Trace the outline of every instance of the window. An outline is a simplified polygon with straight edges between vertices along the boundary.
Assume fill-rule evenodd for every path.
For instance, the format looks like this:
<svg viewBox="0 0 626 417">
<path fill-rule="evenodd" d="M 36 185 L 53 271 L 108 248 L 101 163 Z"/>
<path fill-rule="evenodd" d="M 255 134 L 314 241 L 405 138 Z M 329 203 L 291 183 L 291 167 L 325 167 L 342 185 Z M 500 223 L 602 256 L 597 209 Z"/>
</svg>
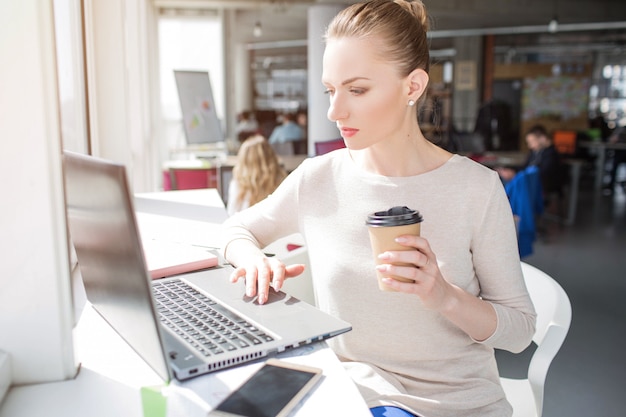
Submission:
<svg viewBox="0 0 626 417">
<path fill-rule="evenodd" d="M 605 53 L 599 54 L 590 91 L 589 111 L 590 117 L 601 116 L 606 122 L 610 129 L 620 126 L 626 125 L 626 58 L 624 58 L 623 53 Z"/>
<path fill-rule="evenodd" d="M 170 144 L 179 144 L 184 143 L 184 135 L 181 122 L 182 118 L 174 74 L 173 70 L 189 70 L 208 71 L 211 83 L 218 118 L 223 122 L 225 110 L 223 35 L 221 18 L 217 12 L 210 12 L 204 11 L 201 15 L 188 16 L 177 15 L 175 11 L 163 10 L 158 22 L 160 86 L 161 98 L 161 112 L 167 126 L 174 132 L 168 139 Z"/>
</svg>

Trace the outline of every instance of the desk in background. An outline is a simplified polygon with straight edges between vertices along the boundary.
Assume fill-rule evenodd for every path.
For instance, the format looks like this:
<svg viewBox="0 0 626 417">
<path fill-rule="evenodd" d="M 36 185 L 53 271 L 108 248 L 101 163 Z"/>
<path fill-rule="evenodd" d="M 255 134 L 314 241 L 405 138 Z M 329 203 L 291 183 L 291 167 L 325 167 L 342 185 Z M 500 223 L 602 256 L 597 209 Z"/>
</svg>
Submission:
<svg viewBox="0 0 626 417">
<path fill-rule="evenodd" d="M 488 152 L 478 155 L 473 155 L 469 154 L 465 156 L 491 168 L 500 167 L 508 167 L 517 169 L 523 166 L 527 160 L 528 154 L 527 152 L 519 151 L 491 151 L 493 152 Z"/>
<path fill-rule="evenodd" d="M 577 145 L 583 148 L 589 149 L 595 156 L 594 190 L 600 192 L 603 185 L 604 169 L 606 161 L 606 151 L 611 149 L 616 150 L 626 150 L 626 143 L 610 143 L 598 141 L 582 141 Z"/>
<path fill-rule="evenodd" d="M 564 225 L 572 225 L 575 221 L 578 197 L 581 173 L 584 161 L 580 159 L 570 158 L 566 158 L 562 160 L 569 168 L 569 181 L 567 210 L 567 214 L 563 221 Z"/>
<path fill-rule="evenodd" d="M 581 173 L 584 160 L 569 158 L 564 158 L 562 162 L 569 167 L 569 177 L 567 211 L 565 218 L 559 219 L 563 224 L 570 225 L 575 221 Z M 516 151 L 505 151 L 501 152 L 488 152 L 479 156 L 468 156 L 480 163 L 491 168 L 502 166 L 516 168 L 523 166 L 528 156 L 528 152 Z"/>
<path fill-rule="evenodd" d="M 304 154 L 298 154 L 294 155 L 278 155 L 278 159 L 288 173 L 289 173 L 296 169 L 304 160 L 308 158 L 308 155 Z M 223 164 L 233 166 L 237 163 L 237 155 L 228 155 L 223 163 Z"/>
<path fill-rule="evenodd" d="M 194 189 L 213 188 L 217 188 L 224 201 L 227 201 L 228 184 L 232 175 L 232 168 L 236 165 L 237 159 L 237 155 L 232 155 L 221 158 L 178 160 L 169 161 L 164 164 L 162 180 L 164 191 Z M 296 169 L 308 156 L 306 155 L 280 155 L 279 159 L 285 170 L 289 173 Z"/>
</svg>

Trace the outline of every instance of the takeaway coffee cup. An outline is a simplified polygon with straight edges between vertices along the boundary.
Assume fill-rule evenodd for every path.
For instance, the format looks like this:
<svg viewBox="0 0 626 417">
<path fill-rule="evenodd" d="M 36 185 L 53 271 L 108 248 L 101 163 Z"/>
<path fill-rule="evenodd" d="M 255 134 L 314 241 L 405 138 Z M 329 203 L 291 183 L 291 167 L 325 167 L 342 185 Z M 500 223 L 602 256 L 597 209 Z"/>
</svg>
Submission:
<svg viewBox="0 0 626 417">
<path fill-rule="evenodd" d="M 407 234 L 414 235 L 420 235 L 421 223 L 423 219 L 419 212 L 404 206 L 396 206 L 384 211 L 375 212 L 367 216 L 366 223 L 368 227 L 371 245 L 374 257 L 377 264 L 384 263 L 378 259 L 378 255 L 386 251 L 416 250 L 409 247 L 403 246 L 395 242 L 395 238 L 401 235 Z M 377 272 L 379 289 L 383 291 L 394 291 L 382 282 L 383 276 Z M 413 282 L 413 281 L 402 277 L 390 276 L 393 278 L 405 282 Z M 396 265 L 407 265 L 402 263 L 393 263 Z"/>
</svg>

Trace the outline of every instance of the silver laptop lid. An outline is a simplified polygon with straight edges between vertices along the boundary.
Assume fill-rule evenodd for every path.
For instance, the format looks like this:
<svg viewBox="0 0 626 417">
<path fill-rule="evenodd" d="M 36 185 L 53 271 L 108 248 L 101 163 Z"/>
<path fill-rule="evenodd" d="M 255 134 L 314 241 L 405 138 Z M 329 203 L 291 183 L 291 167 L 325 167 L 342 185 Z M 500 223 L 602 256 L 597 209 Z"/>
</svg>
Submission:
<svg viewBox="0 0 626 417">
<path fill-rule="evenodd" d="M 157 373 L 165 381 L 169 381 L 172 375 L 165 354 L 163 339 L 160 328 L 155 321 L 156 316 L 151 293 L 151 281 L 146 268 L 130 193 L 124 166 L 95 158 L 64 151 L 65 196 L 70 237 L 76 251 L 87 297 L 97 311 Z"/>
</svg>

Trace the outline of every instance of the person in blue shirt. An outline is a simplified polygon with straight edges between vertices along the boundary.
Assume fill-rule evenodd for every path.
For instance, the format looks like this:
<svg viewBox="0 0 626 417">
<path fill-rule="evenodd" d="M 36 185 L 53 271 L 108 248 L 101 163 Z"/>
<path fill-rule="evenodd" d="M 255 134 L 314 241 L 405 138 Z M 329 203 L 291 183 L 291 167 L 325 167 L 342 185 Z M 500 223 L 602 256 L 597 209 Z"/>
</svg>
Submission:
<svg viewBox="0 0 626 417">
<path fill-rule="evenodd" d="M 294 115 L 286 112 L 283 116 L 281 124 L 275 127 L 269 138 L 269 143 L 273 145 L 297 141 L 301 140 L 305 138 L 304 131 L 301 126 L 296 123 L 295 120 Z"/>
</svg>

